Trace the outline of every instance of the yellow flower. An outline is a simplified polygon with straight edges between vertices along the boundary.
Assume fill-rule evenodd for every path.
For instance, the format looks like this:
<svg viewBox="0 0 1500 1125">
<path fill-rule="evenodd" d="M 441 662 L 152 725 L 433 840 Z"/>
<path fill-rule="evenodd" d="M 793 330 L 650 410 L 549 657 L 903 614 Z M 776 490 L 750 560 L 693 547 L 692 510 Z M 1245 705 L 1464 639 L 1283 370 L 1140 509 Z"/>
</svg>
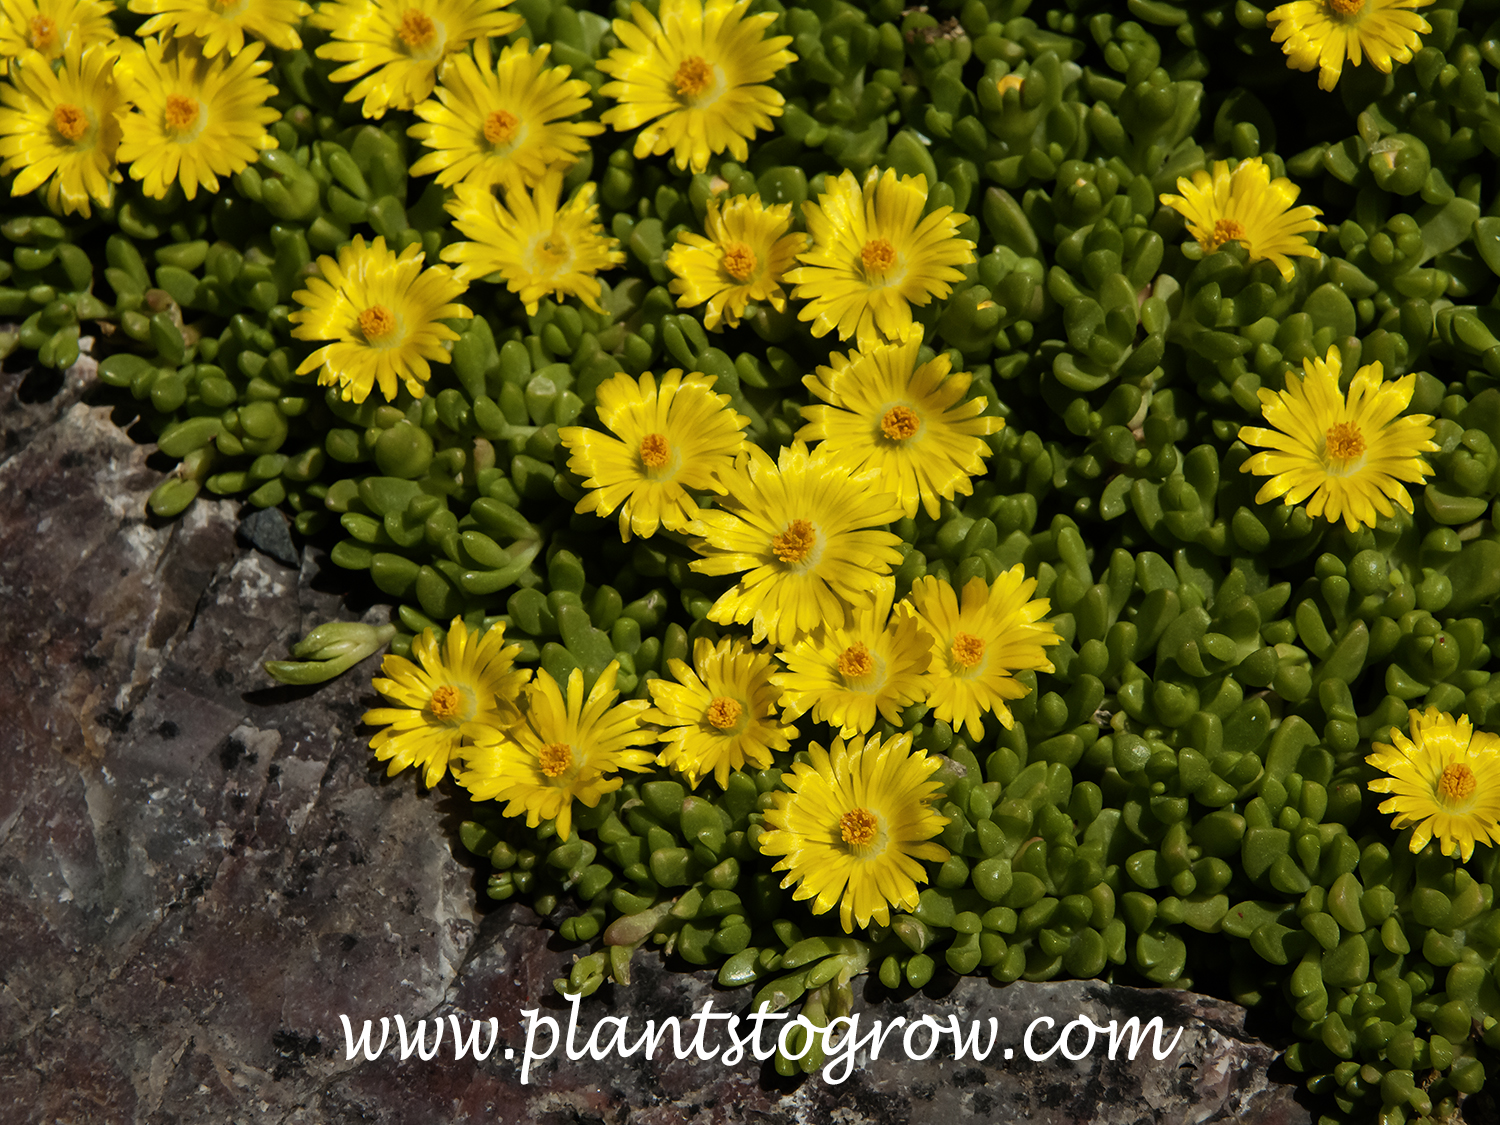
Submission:
<svg viewBox="0 0 1500 1125">
<path fill-rule="evenodd" d="M 582 670 L 575 668 L 569 676 L 566 701 L 554 678 L 543 669 L 526 689 L 521 702 L 525 720 L 500 733 L 484 733 L 465 754 L 465 768 L 454 776 L 479 800 L 506 799 L 505 816 L 526 816 L 528 827 L 534 828 L 544 819 L 554 820 L 559 838 L 570 839 L 573 800 L 595 808 L 603 796 L 619 788 L 624 781 L 615 774 L 620 770 L 647 770 L 655 755 L 650 750 L 638 749 L 656 739 L 652 731 L 640 725 L 640 716 L 651 706 L 646 700 L 631 700 L 612 707 L 619 664 L 613 661 L 600 675 L 585 701 Z"/>
<path fill-rule="evenodd" d="M 783 693 L 784 719 L 793 720 L 811 710 L 813 719 L 839 727 L 840 736 L 847 738 L 868 732 L 879 717 L 900 726 L 902 709 L 926 699 L 930 684 L 926 671 L 931 659 L 931 643 L 905 601 L 891 613 L 894 582 L 883 580 L 874 607 L 855 609 L 849 627 L 828 629 L 781 652 L 780 659 L 789 670 L 771 677 Z"/>
<path fill-rule="evenodd" d="M 603 311 L 598 299 L 602 289 L 594 274 L 625 262 L 617 240 L 605 234 L 597 220 L 598 206 L 594 200 L 595 184 L 585 183 L 566 204 L 559 207 L 563 173 L 553 167 L 532 192 L 509 189 L 503 206 L 491 191 L 465 182 L 454 186 L 455 198 L 446 203 L 456 229 L 470 240 L 445 247 L 442 258 L 457 265 L 456 275 L 466 280 L 498 273 L 525 305 L 528 314 L 535 314 L 542 296 L 577 296 L 590 310 Z"/>
<path fill-rule="evenodd" d="M 692 788 L 711 773 L 721 788 L 727 785 L 729 774 L 747 767 L 762 769 L 772 765 L 772 753 L 787 749 L 797 730 L 776 720 L 779 693 L 772 685 L 770 673 L 773 666 L 770 654 L 753 651 L 743 639 L 722 638 L 717 644 L 701 636 L 694 642 L 694 667 L 673 658 L 668 667 L 677 684 L 660 677 L 648 683 L 655 709 L 644 714 L 643 721 L 666 727 L 659 737 L 664 744 L 658 764 L 681 772 Z"/>
<path fill-rule="evenodd" d="M 1340 78 L 1345 58 L 1358 67 L 1366 56 L 1374 67 L 1383 73 L 1390 73 L 1393 62 L 1407 63 L 1421 46 L 1420 36 L 1431 31 L 1430 25 L 1413 10 L 1427 5 L 1433 0 L 1298 0 L 1278 6 L 1265 16 L 1274 29 L 1273 42 L 1282 43 L 1290 67 L 1303 71 L 1319 68 L 1319 88 L 1331 92 Z"/>
<path fill-rule="evenodd" d="M 363 101 L 361 111 L 366 118 L 380 118 L 390 109 L 411 109 L 432 94 L 439 66 L 452 54 L 462 51 L 472 41 L 507 35 L 524 24 L 520 15 L 502 11 L 512 0 L 326 0 L 309 19 L 310 25 L 330 31 L 333 41 L 316 48 L 317 57 L 347 64 L 329 75 L 334 82 L 359 81 L 344 98 L 349 102 Z"/>
<path fill-rule="evenodd" d="M 689 531 L 705 540 L 699 549 L 705 557 L 690 564 L 693 570 L 716 576 L 749 571 L 710 608 L 709 619 L 721 624 L 752 624 L 752 641 L 788 646 L 818 627 L 842 627 L 847 609 L 871 603 L 870 577 L 885 574 L 900 561 L 898 537 L 877 527 L 900 517 L 895 496 L 873 489 L 866 478 L 853 478 L 818 454 L 810 455 L 802 442 L 780 449 L 779 464 L 754 445 L 733 471 L 720 474 L 727 493 L 715 509 L 702 511 Z"/>
<path fill-rule="evenodd" d="M 1392 826 L 1398 830 L 1415 825 L 1409 845 L 1412 852 L 1420 851 L 1435 836 L 1444 855 L 1451 856 L 1457 851 L 1465 863 L 1471 858 L 1476 843 L 1500 843 L 1500 735 L 1475 731 L 1467 715 L 1457 719 L 1430 706 L 1423 715 L 1414 709 L 1409 712 L 1410 738 L 1393 729 L 1394 744 L 1374 743 L 1366 762 L 1390 776 L 1378 778 L 1368 785 L 1372 792 L 1394 794 L 1379 806 L 1380 813 L 1395 814 Z"/>
<path fill-rule="evenodd" d="M 295 338 L 314 341 L 333 340 L 310 355 L 298 368 L 298 375 L 320 369 L 319 385 L 338 386 L 343 400 L 362 403 L 377 383 L 386 399 L 395 400 L 402 382 L 413 397 L 421 398 L 430 373 L 429 361 L 448 363 L 451 357 L 443 342 L 457 340 L 458 334 L 441 321 L 472 316 L 468 308 L 451 302 L 468 288 L 443 265 L 422 270 L 423 253 L 415 244 L 396 255 L 379 236 L 368 247 L 360 234 L 351 242 L 339 248 L 337 261 L 326 255 L 317 260 L 319 273 L 306 279 L 308 288 L 293 295 L 301 307 L 290 314 Z"/>
<path fill-rule="evenodd" d="M 1271 447 L 1248 458 L 1240 470 L 1270 477 L 1255 498 L 1260 503 L 1282 496 L 1288 506 L 1308 501 L 1307 514 L 1337 523 L 1341 517 L 1352 532 L 1362 524 L 1374 527 L 1378 515 L 1394 516 L 1393 500 L 1409 513 L 1414 511 L 1412 498 L 1400 481 L 1420 484 L 1434 471 L 1419 454 L 1438 451 L 1432 415 L 1397 416 L 1410 405 L 1416 387 L 1416 375 L 1382 383 L 1383 369 L 1379 362 L 1358 369 L 1345 396 L 1340 393 L 1341 355 L 1332 345 L 1324 361 L 1304 360 L 1305 378 L 1289 373 L 1285 391 L 1258 391 L 1265 421 L 1275 429 L 1242 426 L 1238 437 L 1248 445 Z"/>
<path fill-rule="evenodd" d="M 1293 256 L 1318 257 L 1318 252 L 1305 235 L 1327 229 L 1316 217 L 1321 209 L 1307 205 L 1291 208 L 1301 189 L 1285 177 L 1270 181 L 1270 171 L 1258 156 L 1239 163 L 1231 175 L 1227 161 L 1215 161 L 1212 173 L 1202 170 L 1195 172 L 1191 181 L 1181 176 L 1176 183 L 1181 196 L 1162 194 L 1159 200 L 1185 217 L 1190 231 L 1204 252 L 1211 253 L 1230 240 L 1239 241 L 1251 261 L 1271 260 L 1286 281 L 1294 277 Z"/>
<path fill-rule="evenodd" d="M 861 349 L 884 340 L 903 340 L 912 330 L 911 304 L 922 306 L 951 295 L 951 283 L 962 279 L 961 267 L 974 261 L 974 243 L 959 236 L 957 228 L 969 218 L 944 205 L 923 216 L 928 191 L 924 179 L 871 168 L 862 188 L 851 172 L 843 171 L 816 203 L 803 206 L 812 247 L 798 257 L 803 265 L 787 274 L 787 280 L 796 284 L 794 298 L 808 301 L 798 318 L 813 321 L 812 332 L 817 337 L 836 330 L 840 340 L 856 336 Z"/>
<path fill-rule="evenodd" d="M 713 393 L 715 378 L 674 369 L 663 374 L 659 388 L 649 371 L 636 380 L 621 372 L 600 385 L 596 394 L 599 419 L 615 437 L 584 427 L 563 427 L 558 435 L 570 453 L 569 469 L 584 479 L 588 491 L 575 510 L 606 517 L 622 504 L 618 521 L 623 542 L 633 534 L 650 537 L 661 525 L 672 531 L 683 531 L 700 512 L 688 489 L 723 491 L 716 474 L 733 468 L 734 458 L 744 447 L 743 430 L 750 420 L 730 408 L 730 395 Z"/>
<path fill-rule="evenodd" d="M 311 13 L 311 7 L 302 0 L 130 0 L 129 11 L 152 16 L 135 33 L 140 36 L 171 33 L 175 37 L 192 36 L 202 40 L 201 49 L 204 57 L 212 57 L 227 49 L 231 56 L 242 51 L 247 34 L 282 51 L 301 48 L 302 42 L 297 30 L 303 18 Z"/>
<path fill-rule="evenodd" d="M 930 575 L 915 582 L 910 596 L 915 610 L 932 641 L 930 701 L 935 717 L 956 729 L 966 728 L 971 740 L 983 737 L 983 712 L 993 712 L 1007 730 L 1015 723 L 1006 701 L 1023 698 L 1031 690 L 1014 675 L 1021 671 L 1055 671 L 1044 650 L 1062 641 L 1049 623 L 1039 622 L 1050 610 L 1049 599 L 1028 600 L 1036 585 L 1019 563 L 1000 575 L 992 586 L 975 576 L 963 587 L 961 604 L 951 584 Z"/>
<path fill-rule="evenodd" d="M 899 734 L 882 743 L 878 736 L 847 742 L 835 738 L 829 751 L 814 743 L 809 752 L 810 762 L 797 762 L 783 780 L 790 791 L 774 793 L 775 808 L 765 811 L 764 822 L 771 830 L 761 833 L 757 846 L 764 855 L 782 857 L 772 870 L 787 872 L 782 887 L 796 886 L 794 900 L 813 899 L 812 913 L 827 913 L 838 903 L 842 926 L 848 933 L 873 921 L 887 926 L 890 907 L 911 911 L 918 905 L 918 885 L 929 881 L 921 861 L 945 862 L 950 853 L 933 839 L 949 821 L 932 808 L 943 787 L 931 777 L 941 764 L 921 751 L 910 753 L 911 735 Z"/>
<path fill-rule="evenodd" d="M 708 238 L 683 230 L 666 257 L 666 265 L 676 276 L 668 286 L 678 297 L 678 306 L 685 308 L 708 302 L 704 324 L 711 330 L 724 323 L 731 328 L 737 327 L 749 301 L 768 301 L 777 312 L 785 308 L 786 299 L 780 282 L 807 240 L 801 233 L 788 234 L 791 224 L 791 204 L 764 207 L 758 194 L 728 199 L 721 212 L 718 199 L 709 199 L 705 221 Z"/>
<path fill-rule="evenodd" d="M 174 40 L 170 46 L 153 37 L 121 64 L 122 84 L 137 110 L 125 119 L 118 157 L 150 197 L 163 198 L 174 183 L 179 183 L 189 201 L 195 198 L 200 186 L 209 193 L 218 192 L 220 176 L 228 177 L 258 160 L 260 151 L 278 146 L 265 127 L 280 118 L 279 111 L 265 103 L 278 92 L 262 75 L 271 68 L 270 60 L 261 60 L 262 43 L 251 43 L 237 54 L 204 58 L 195 39 Z"/>
<path fill-rule="evenodd" d="M 43 57 L 34 53 L 17 60 L 11 75 L 14 84 L 0 84 L 0 173 L 17 173 L 11 194 L 24 195 L 47 183 L 46 198 L 51 209 L 91 215 L 90 199 L 109 207 L 120 175 L 114 164 L 127 106 L 114 77 L 116 57 L 108 46 L 93 46 L 83 51 L 73 45 L 65 54 L 61 68 L 55 72 Z"/>
<path fill-rule="evenodd" d="M 527 39 L 503 48 L 498 64 L 493 66 L 489 39 L 478 39 L 474 45 L 474 55 L 454 54 L 443 66 L 435 98 L 423 102 L 414 111 L 423 121 L 407 131 L 431 151 L 410 167 L 413 175 L 437 174 L 437 184 L 446 187 L 463 180 L 485 189 L 500 184 L 517 189 L 535 186 L 550 168 L 570 168 L 589 147 L 588 138 L 604 131 L 598 122 L 566 120 L 590 107 L 588 82 L 569 78 L 570 66 L 546 66 L 552 46 L 543 43 L 533 54 Z"/>
<path fill-rule="evenodd" d="M 941 501 L 972 493 L 969 477 L 986 472 L 983 459 L 993 454 L 984 437 L 1002 430 L 1004 419 L 982 415 L 988 401 L 983 396 L 964 400 L 972 379 L 967 373 L 951 373 L 947 352 L 918 367 L 919 338 L 902 344 L 878 345 L 864 354 L 831 355 L 830 365 L 803 379 L 813 394 L 829 405 L 802 407 L 807 423 L 796 436 L 803 441 L 822 441 L 828 457 L 854 474 L 873 469 L 879 486 L 897 494 L 906 516 L 916 516 L 919 504 L 936 520 Z"/>
<path fill-rule="evenodd" d="M 364 724 L 385 726 L 369 742 L 378 760 L 389 761 L 388 777 L 410 766 L 422 767 L 424 784 L 433 788 L 448 770 L 450 760 L 459 754 L 465 739 L 502 729 L 519 720 L 513 701 L 532 673 L 513 667 L 520 645 L 504 646 L 504 626 L 498 623 L 481 636 L 471 634 L 460 617 L 454 619 L 442 644 L 430 628 L 412 642 L 412 651 L 421 666 L 400 656 L 386 655 L 382 665 L 384 676 L 373 679 L 373 687 L 397 706 L 372 709 L 363 715 Z"/>
<path fill-rule="evenodd" d="M 62 58 L 69 49 L 76 49 L 80 55 L 92 46 L 109 44 L 116 39 L 117 34 L 110 17 L 116 6 L 104 0 L 0 0 L 0 75 L 5 75 L 10 61 L 34 50 L 50 63 Z"/>
<path fill-rule="evenodd" d="M 789 35 L 765 39 L 763 32 L 777 17 L 769 12 L 745 17 L 751 0 L 661 0 L 660 21 L 641 3 L 631 5 L 631 22 L 615 19 L 612 30 L 621 45 L 595 64 L 599 71 L 615 79 L 600 90 L 621 103 L 604 114 L 600 120 L 622 132 L 647 124 L 636 140 L 633 153 L 638 158 L 672 152 L 676 167 L 698 173 L 706 170 L 710 155 L 728 150 L 735 161 L 748 160 L 748 139 L 773 125 L 771 119 L 783 113 L 784 97 L 764 83 L 797 58 L 787 47 Z"/>
</svg>

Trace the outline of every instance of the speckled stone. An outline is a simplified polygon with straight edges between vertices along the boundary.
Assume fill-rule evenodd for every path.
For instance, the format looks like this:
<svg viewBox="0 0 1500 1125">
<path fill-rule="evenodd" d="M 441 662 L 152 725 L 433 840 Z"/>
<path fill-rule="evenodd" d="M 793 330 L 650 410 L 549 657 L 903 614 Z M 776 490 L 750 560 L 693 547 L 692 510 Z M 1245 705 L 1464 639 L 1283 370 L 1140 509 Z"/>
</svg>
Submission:
<svg viewBox="0 0 1500 1125">
<path fill-rule="evenodd" d="M 1114 988 L 1091 981 L 1001 988 L 981 979 L 894 1000 L 870 987 L 856 1006 L 863 1019 L 997 1020 L 997 1050 L 986 1060 L 858 1058 L 846 1082 L 780 1079 L 769 1064 L 630 1059 L 568 1061 L 560 1050 L 520 1083 L 526 1009 L 566 1022 L 568 1009 L 552 985 L 576 956 L 521 907 L 489 909 L 482 873 L 454 852 L 465 804 L 447 789 L 423 794 L 409 775 L 389 780 L 373 765 L 359 726 L 376 660 L 317 690 L 274 687 L 260 669 L 317 622 L 358 616 L 340 603 L 344 577 L 305 551 L 296 570 L 236 540 L 237 505 L 200 498 L 178 521 L 148 519 L 144 502 L 166 467 L 129 434 L 130 407 L 98 391 L 86 360 L 61 380 L 0 373 L 0 704 L 0 1012 L 0 1122 L 126 1123 L 579 1122 L 900 1122 L 974 1116 L 983 1121 L 1304 1123 L 1312 1120 L 1270 1068 L 1277 1051 L 1246 1032 L 1240 1008 L 1191 994 Z M 1184 1038 L 1168 1059 L 1027 1062 L 1020 1047 L 1028 1023 L 1042 1014 L 1063 1022 L 1085 1012 L 1096 1022 L 1159 1015 Z M 666 972 L 658 956 L 639 954 L 631 987 L 606 986 L 580 1008 L 585 1030 L 606 1014 L 627 1019 L 634 1040 L 648 1019 L 685 1018 L 706 1003 L 744 1015 L 751 993 L 716 989 L 707 973 Z M 450 1033 L 432 1061 L 348 1058 L 340 1016 L 368 1020 L 497 1019 L 500 1043 L 486 1061 L 454 1060 Z"/>
</svg>

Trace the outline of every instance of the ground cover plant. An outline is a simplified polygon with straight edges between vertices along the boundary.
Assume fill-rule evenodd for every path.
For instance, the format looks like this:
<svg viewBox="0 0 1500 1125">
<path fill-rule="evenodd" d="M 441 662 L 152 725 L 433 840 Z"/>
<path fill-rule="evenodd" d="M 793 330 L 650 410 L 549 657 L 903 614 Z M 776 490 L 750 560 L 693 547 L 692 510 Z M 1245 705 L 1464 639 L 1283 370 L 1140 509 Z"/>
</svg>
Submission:
<svg viewBox="0 0 1500 1125">
<path fill-rule="evenodd" d="M 1064 976 L 1223 990 L 1292 1028 L 1287 1058 L 1329 1120 L 1452 1120 L 1500 1046 L 1500 911 L 1494 907 L 1500 788 L 1500 690 L 1491 649 L 1500 585 L 1500 181 L 1500 4 L 1490 0 L 1295 0 L 1289 4 L 984 0 L 930 4 L 689 0 L 568 6 L 551 0 L 5 0 L 0 27 L 0 172 L 11 196 L 0 229 L 0 352 L 40 368 L 67 369 L 85 345 L 176 466 L 149 501 L 167 519 L 207 493 L 285 509 L 300 533 L 394 605 L 390 625 L 325 624 L 267 670 L 287 683 L 320 683 L 386 647 L 370 745 L 392 772 L 466 789 L 476 803 L 460 844 L 489 863 L 492 899 L 523 898 L 581 950 L 565 991 L 628 985 L 633 954 L 648 947 L 823 1023 L 850 1010 L 857 976 L 908 989 L 945 972 L 1042 981 Z M 819 1066 L 817 1045 L 783 1072 Z"/>
</svg>

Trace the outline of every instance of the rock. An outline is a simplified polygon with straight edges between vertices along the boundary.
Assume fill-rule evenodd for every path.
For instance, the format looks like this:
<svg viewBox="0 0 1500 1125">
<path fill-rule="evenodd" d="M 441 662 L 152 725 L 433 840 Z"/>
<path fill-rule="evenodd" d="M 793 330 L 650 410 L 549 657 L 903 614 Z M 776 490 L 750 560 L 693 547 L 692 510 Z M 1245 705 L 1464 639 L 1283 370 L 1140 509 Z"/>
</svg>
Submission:
<svg viewBox="0 0 1500 1125">
<path fill-rule="evenodd" d="M 610 1121 L 879 1122 L 972 1113 L 989 1120 L 1306 1122 L 1311 1118 L 1267 1072 L 1276 1050 L 1245 1032 L 1241 1010 L 1203 997 L 1082 982 L 1002 988 L 971 978 L 947 991 L 890 999 L 871 986 L 857 1006 L 862 1019 L 996 1020 L 997 1052 L 988 1059 L 906 1061 L 896 1048 L 858 1062 L 845 1083 L 782 1080 L 767 1063 L 547 1059 L 520 1085 L 526 1009 L 566 1022 L 568 1009 L 551 985 L 576 956 L 520 907 L 489 909 L 483 874 L 455 855 L 466 804 L 447 788 L 427 795 L 409 774 L 388 780 L 371 760 L 358 719 L 373 703 L 374 658 L 319 690 L 275 687 L 261 669 L 318 622 L 349 615 L 335 594 L 348 580 L 305 550 L 297 570 L 237 545 L 235 504 L 200 498 L 175 522 L 147 518 L 144 502 L 161 475 L 126 431 L 131 411 L 92 403 L 89 371 L 74 369 L 53 398 L 22 402 L 16 377 L 0 375 L 0 674 L 0 942 L 6 950 L 0 994 L 0 1121 L 87 1123 Z M 1025 1027 L 1039 1014 L 1063 1023 L 1084 1012 L 1101 1025 L 1133 1013 L 1187 1029 L 1168 1059 L 1025 1060 Z M 716 990 L 709 974 L 666 971 L 656 954 L 639 954 L 631 987 L 606 986 L 580 1009 L 585 1028 L 607 1013 L 629 1020 L 633 1039 L 647 1019 L 686 1018 L 710 999 L 716 1010 L 746 1013 L 750 992 Z M 432 1018 L 498 1019 L 500 1046 L 486 1061 L 454 1060 L 450 1034 L 433 1060 L 348 1059 L 341 1014 L 354 1023 L 401 1015 L 407 1029 Z"/>
</svg>

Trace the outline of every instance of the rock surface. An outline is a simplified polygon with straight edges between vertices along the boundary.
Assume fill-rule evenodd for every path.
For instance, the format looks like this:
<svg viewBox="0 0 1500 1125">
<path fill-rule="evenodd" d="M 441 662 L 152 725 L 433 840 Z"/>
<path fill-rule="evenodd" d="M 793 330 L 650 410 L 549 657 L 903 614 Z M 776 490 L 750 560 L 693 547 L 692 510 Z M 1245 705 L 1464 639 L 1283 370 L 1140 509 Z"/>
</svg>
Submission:
<svg viewBox="0 0 1500 1125">
<path fill-rule="evenodd" d="M 906 1061 L 898 1031 L 878 1058 L 858 1057 L 846 1082 L 788 1081 L 752 1058 L 733 1066 L 666 1057 L 569 1061 L 561 1048 L 519 1082 L 530 1009 L 567 1026 L 568 1008 L 551 987 L 575 956 L 520 907 L 487 911 L 482 875 L 454 855 L 464 803 L 447 790 L 420 795 L 410 775 L 388 780 L 372 765 L 359 724 L 375 659 L 317 691 L 272 687 L 260 668 L 318 622 L 352 614 L 339 600 L 341 580 L 304 551 L 298 570 L 238 541 L 235 504 L 201 499 L 172 523 L 147 518 L 144 501 L 162 473 L 126 431 L 131 411 L 95 388 L 87 360 L 60 383 L 0 373 L 0 712 L 0 991 L 0 1120 L 19 1123 L 442 1122 L 889 1122 L 972 1114 L 986 1121 L 1307 1123 L 1310 1115 L 1270 1073 L 1276 1050 L 1245 1033 L 1241 1009 L 1191 994 L 1113 988 L 1090 982 L 999 988 L 979 979 L 896 1002 L 870 991 L 858 1006 L 865 1035 L 872 1020 L 982 1021 L 996 1019 L 996 1048 L 987 1061 L 953 1060 L 951 1039 L 928 1061 Z M 750 992 L 716 990 L 708 975 L 670 972 L 643 954 L 630 989 L 607 986 L 582 1006 L 579 1042 L 605 1013 L 627 1020 L 632 1043 L 650 1019 L 685 1018 L 711 999 L 715 1012 L 747 1012 Z M 1026 1061 L 1021 1042 L 1031 1020 L 1045 1014 L 1062 1024 L 1083 1013 L 1100 1025 L 1135 1014 L 1187 1029 L 1167 1059 L 1138 1058 Z M 341 1018 L 403 1021 L 498 1019 L 499 1045 L 484 1062 L 454 1058 L 451 1029 L 432 1061 L 400 1060 L 394 1021 L 383 1057 L 349 1060 Z M 267 546 L 259 524 L 240 537 Z"/>
</svg>

